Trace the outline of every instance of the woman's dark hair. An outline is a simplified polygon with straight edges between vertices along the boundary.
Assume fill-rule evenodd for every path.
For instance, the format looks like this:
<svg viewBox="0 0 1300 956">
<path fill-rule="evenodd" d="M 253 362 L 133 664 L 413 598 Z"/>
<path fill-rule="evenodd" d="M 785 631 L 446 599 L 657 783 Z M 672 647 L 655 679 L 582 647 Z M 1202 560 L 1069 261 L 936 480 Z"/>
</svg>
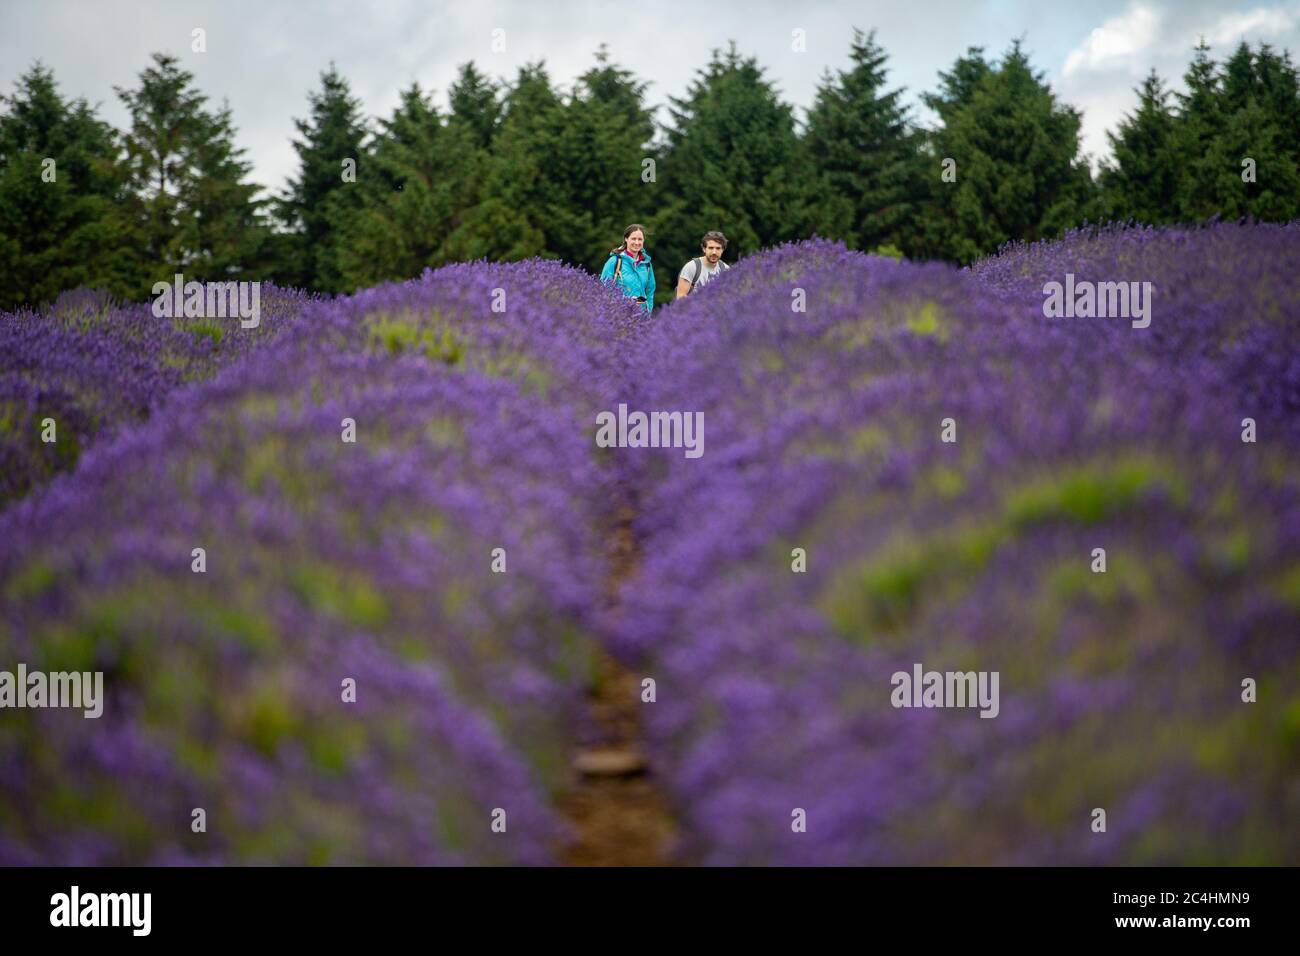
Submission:
<svg viewBox="0 0 1300 956">
<path fill-rule="evenodd" d="M 638 223 L 635 223 L 628 226 L 623 233 L 623 243 L 613 251 L 615 253 L 625 251 L 627 247 L 627 239 L 632 232 L 640 230 L 644 235 L 646 231 L 644 226 Z"/>
<path fill-rule="evenodd" d="M 701 241 L 701 249 L 710 241 L 716 241 L 725 249 L 727 245 L 727 240 L 724 234 L 719 231 L 710 231 L 705 233 Z"/>
</svg>

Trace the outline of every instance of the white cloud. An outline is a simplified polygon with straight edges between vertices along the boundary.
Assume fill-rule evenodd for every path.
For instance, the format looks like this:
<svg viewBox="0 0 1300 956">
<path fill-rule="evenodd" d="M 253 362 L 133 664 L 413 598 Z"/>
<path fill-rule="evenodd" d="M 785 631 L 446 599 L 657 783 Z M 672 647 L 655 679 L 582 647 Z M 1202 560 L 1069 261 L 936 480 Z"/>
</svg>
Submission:
<svg viewBox="0 0 1300 956">
<path fill-rule="evenodd" d="M 1149 49 L 1158 39 L 1164 12 L 1145 4 L 1133 4 L 1124 14 L 1106 21 L 1099 27 L 1092 30 L 1086 39 L 1067 56 L 1062 74 L 1068 77 L 1082 70 L 1099 70 L 1130 60 Z"/>
<path fill-rule="evenodd" d="M 1221 62 L 1238 42 L 1269 42 L 1279 49 L 1300 50 L 1300 1 L 1225 12 L 1223 0 L 1136 0 L 1121 14 L 1106 20 L 1088 34 L 1067 53 L 1054 87 L 1062 100 L 1083 110 L 1081 137 L 1083 150 L 1096 162 L 1107 157 L 1110 151 L 1106 132 L 1115 130 L 1125 114 L 1138 105 L 1134 89 L 1148 72 L 1154 69 L 1172 90 L 1182 89 L 1181 79 L 1192 57 L 1192 50 L 1203 39 L 1211 46 L 1211 57 Z"/>
<path fill-rule="evenodd" d="M 937 120 L 919 101 L 969 45 L 996 59 L 1018 35 L 1061 99 L 1084 110 L 1084 149 L 1100 156 L 1109 149 L 1104 136 L 1136 102 L 1132 89 L 1152 67 L 1176 86 L 1201 35 L 1221 60 L 1242 37 L 1300 53 L 1300 0 L 1092 0 L 1087 4 L 1050 4 L 1035 0 L 813 0 L 797 5 L 785 0 L 714 0 L 705 16 L 696 0 L 655 0 L 652 13 L 627 29 L 627 10 L 603 0 L 473 0 L 321 0 L 309 6 L 288 0 L 46 0 L 26 3 L 0 0 L 0 93 L 10 93 L 14 81 L 38 56 L 54 69 L 64 95 L 85 96 L 119 129 L 128 119 L 112 85 L 133 88 L 155 49 L 176 53 L 214 106 L 229 98 L 240 146 L 247 148 L 256 181 L 278 190 L 297 169 L 292 120 L 308 115 L 307 95 L 319 87 L 319 74 L 333 59 L 370 117 L 389 115 L 401 90 L 417 79 L 442 108 L 458 64 L 471 60 L 491 76 L 511 78 L 523 62 L 544 58 L 554 81 L 566 86 L 591 65 L 597 45 L 607 41 L 614 61 L 650 83 L 649 102 L 663 106 L 669 96 L 680 96 L 713 50 L 735 39 L 741 54 L 755 55 L 784 98 L 802 111 L 812 103 L 822 70 L 846 67 L 851 27 L 875 28 L 888 55 L 889 85 L 907 87 L 905 99 L 926 124 Z M 208 54 L 190 52 L 189 31 L 198 24 L 208 29 Z M 506 52 L 493 53 L 491 31 L 500 25 L 508 31 Z M 790 30 L 807 30 L 807 53 L 791 51 Z"/>
<path fill-rule="evenodd" d="M 1107 20 L 1088 34 L 1065 58 L 1061 76 L 1069 78 L 1082 74 L 1119 71 L 1134 75 L 1141 75 L 1167 57 L 1187 57 L 1202 38 L 1212 47 L 1232 45 L 1243 40 L 1254 42 L 1283 39 L 1300 24 L 1300 5 L 1288 10 L 1280 5 L 1224 13 L 1211 8 L 1216 4 L 1178 2 L 1162 7 L 1141 0 L 1133 3 L 1120 15 Z"/>
<path fill-rule="evenodd" d="M 1296 24 L 1296 17 L 1285 9 L 1260 7 L 1249 11 L 1229 13 L 1223 16 L 1205 32 L 1206 41 L 1211 45 L 1233 44 L 1245 38 L 1261 38 L 1274 37 L 1290 30 Z"/>
</svg>

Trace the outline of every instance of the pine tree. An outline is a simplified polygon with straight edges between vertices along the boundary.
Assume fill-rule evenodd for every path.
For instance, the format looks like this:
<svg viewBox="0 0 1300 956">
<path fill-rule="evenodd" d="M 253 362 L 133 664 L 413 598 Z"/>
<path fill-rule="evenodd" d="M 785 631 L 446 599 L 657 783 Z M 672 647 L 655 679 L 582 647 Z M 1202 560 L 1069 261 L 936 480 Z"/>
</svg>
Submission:
<svg viewBox="0 0 1300 956">
<path fill-rule="evenodd" d="M 1154 224 L 1175 221 L 1181 162 L 1175 150 L 1175 118 L 1168 101 L 1170 95 L 1153 69 L 1138 91 L 1139 104 L 1135 113 L 1124 117 L 1116 131 L 1107 133 L 1115 158 L 1103 167 L 1100 178 L 1107 218 Z"/>
<path fill-rule="evenodd" d="M 1261 103 L 1272 118 L 1279 135 L 1279 145 L 1286 150 L 1298 167 L 1300 167 L 1300 78 L 1288 52 L 1284 51 L 1279 57 L 1268 44 L 1261 44 L 1255 59 L 1256 90 Z"/>
<path fill-rule="evenodd" d="M 319 291 L 335 292 L 343 290 L 343 279 L 336 265 L 330 241 L 331 228 L 361 204 L 356 185 L 364 175 L 367 157 L 362 146 L 368 135 L 359 100 L 351 95 L 349 86 L 331 62 L 329 69 L 321 75 L 321 91 L 309 94 L 310 118 L 294 120 L 301 138 L 292 141 L 299 158 L 299 172 L 277 204 L 279 217 L 292 233 L 288 251 L 289 261 L 281 265 L 280 282 Z M 344 177 L 351 169 L 356 179 Z"/>
<path fill-rule="evenodd" d="M 228 107 L 213 114 L 204 110 L 205 96 L 192 87 L 194 75 L 179 68 L 176 57 L 155 53 L 152 66 L 142 71 L 138 90 L 115 89 L 131 115 L 131 127 L 124 137 L 130 194 L 126 206 L 129 228 L 140 237 L 134 264 L 135 298 L 143 297 L 155 281 L 167 280 L 180 271 L 201 280 L 225 278 L 250 259 L 258 249 L 256 187 L 243 181 L 250 168 L 232 142 L 234 134 Z"/>
<path fill-rule="evenodd" d="M 1278 56 L 1265 44 L 1256 53 L 1242 42 L 1220 69 L 1210 56 L 1210 49 L 1203 42 L 1197 47 L 1184 79 L 1188 90 L 1178 95 L 1178 112 L 1169 109 L 1167 96 L 1154 72 L 1142 86 L 1138 111 L 1122 123 L 1117 133 L 1110 136 L 1116 159 L 1102 173 L 1107 214 L 1149 222 L 1198 221 L 1214 216 L 1233 218 L 1247 216 L 1280 222 L 1300 215 L 1300 89 L 1289 55 Z"/>
<path fill-rule="evenodd" d="M 1295 145 L 1300 129 L 1287 125 L 1296 121 L 1296 76 L 1265 47 L 1256 55 L 1244 41 L 1224 64 L 1219 109 L 1221 122 L 1213 137 L 1207 160 L 1206 181 L 1200 185 L 1208 189 L 1220 215 L 1229 218 L 1248 216 L 1265 220 L 1285 220 L 1300 215 L 1300 170 Z M 1243 177 L 1243 168 L 1253 164 L 1252 175 Z"/>
<path fill-rule="evenodd" d="M 671 98 L 672 123 L 658 177 L 667 201 L 653 218 L 652 237 L 662 259 L 667 257 L 675 274 L 676 264 L 698 254 L 700 238 L 707 230 L 720 229 L 730 238 L 726 258 L 807 235 L 810 231 L 812 194 L 814 186 L 804 148 L 796 133 L 792 107 L 782 102 L 754 58 L 740 58 L 733 45 L 725 56 L 716 52 L 682 98 Z M 675 282 L 659 285 L 669 296 Z"/>
<path fill-rule="evenodd" d="M 20 305 L 36 306 L 53 299 L 60 291 L 81 285 L 105 287 L 120 297 L 134 291 L 122 251 L 132 245 L 113 229 L 112 218 L 125 184 L 125 169 L 119 165 L 120 151 L 111 128 L 97 117 L 85 100 L 67 101 L 59 95 L 53 73 L 38 62 L 16 82 L 13 96 L 0 98 L 8 106 L 0 116 L 0 309 L 12 309 Z"/>
<path fill-rule="evenodd" d="M 153 55 L 154 65 L 141 72 L 139 90 L 114 89 L 131 116 L 131 126 L 125 135 L 126 158 L 131 194 L 127 207 L 140 238 L 136 280 L 141 287 L 186 268 L 190 260 L 185 247 L 187 227 L 183 198 L 194 182 L 188 145 L 201 134 L 203 95 L 190 87 L 192 76 L 178 68 L 176 58 L 162 53 Z"/>
<path fill-rule="evenodd" d="M 261 275 L 260 258 L 269 226 L 261 214 L 268 201 L 255 198 L 261 187 L 245 181 L 253 166 L 243 158 L 244 150 L 234 147 L 235 130 L 228 103 L 204 120 L 204 130 L 192 147 L 196 175 L 192 194 L 187 201 L 192 216 L 194 254 L 189 269 L 197 278 L 214 281 Z"/>
<path fill-rule="evenodd" d="M 1093 204 L 1091 173 L 1079 154 L 1080 114 L 1071 107 L 1059 104 L 1040 73 L 1035 73 L 1017 40 L 995 68 L 986 63 L 977 48 L 958 61 L 952 73 L 941 74 L 942 90 L 924 98 L 944 122 L 930 140 L 931 196 L 925 216 L 923 253 L 965 263 L 992 252 L 1009 240 L 1033 241 L 1054 236 L 1085 218 Z M 956 182 L 943 182 L 939 163 L 943 158 L 956 161 Z"/>
<path fill-rule="evenodd" d="M 1176 151 L 1183 159 L 1184 175 L 1180 177 L 1176 206 L 1178 219 L 1185 221 L 1203 220 L 1221 213 L 1218 182 L 1223 171 L 1215 167 L 1221 162 L 1213 142 L 1224 124 L 1221 79 L 1216 63 L 1209 57 L 1210 49 L 1203 41 L 1195 48 L 1193 60 L 1184 76 L 1185 91 L 1177 94 L 1179 113 L 1176 129 Z"/>
<path fill-rule="evenodd" d="M 458 214 L 472 205 L 476 179 L 473 165 L 478 154 L 471 131 L 462 125 L 445 125 L 435 106 L 416 83 L 401 94 L 401 101 L 392 118 L 384 121 L 370 149 L 371 157 L 365 176 L 358 183 L 359 206 L 337 208 L 331 242 L 344 289 L 351 290 L 389 279 L 406 279 L 418 276 L 425 267 L 435 267 L 447 261 L 444 245 L 457 223 Z"/>
<path fill-rule="evenodd" d="M 827 72 L 808 116 L 806 136 L 807 153 L 822 178 L 814 216 L 814 226 L 821 235 L 845 240 L 852 248 L 871 250 L 887 243 L 896 246 L 910 244 L 923 191 L 925 173 L 907 108 L 901 101 L 903 90 L 884 91 L 886 53 L 875 43 L 875 35 L 855 30 L 851 48 L 852 69 L 833 78 Z"/>
<path fill-rule="evenodd" d="M 1281 132 L 1263 105 L 1252 96 L 1244 107 L 1226 115 L 1223 125 L 1215 137 L 1206 164 L 1209 169 L 1205 186 L 1219 216 L 1233 219 L 1246 216 L 1267 221 L 1285 221 L 1300 215 L 1300 170 L 1282 140 Z M 1243 161 L 1253 162 L 1253 181 L 1243 177 Z"/>
<path fill-rule="evenodd" d="M 962 112 L 972 107 L 977 89 L 994 68 L 985 57 L 983 47 L 968 47 L 967 52 L 956 60 L 950 72 L 939 72 L 939 91 L 921 94 L 922 101 L 939 117 L 939 127 L 923 134 L 921 154 L 926 167 L 927 196 L 922 205 L 918 230 L 907 250 L 908 254 L 918 258 L 956 258 L 963 256 L 968 260 L 979 254 L 980 245 L 968 243 L 957 253 L 953 249 L 958 240 L 951 233 L 951 224 L 958 208 L 970 210 L 965 215 L 978 217 L 980 212 L 977 200 L 969 191 L 959 192 L 954 185 L 959 182 L 957 160 L 949 151 L 953 145 L 946 135 L 947 127 L 956 121 Z M 959 172 L 969 172 L 968 163 L 962 162 Z M 978 164 L 980 156 L 971 157 Z"/>
<path fill-rule="evenodd" d="M 959 110 L 970 106 L 980 85 L 996 68 L 985 59 L 983 47 L 969 47 L 965 55 L 958 58 L 950 73 L 940 72 L 940 90 L 936 93 L 923 95 L 923 101 L 938 113 L 942 122 L 948 123 Z"/>
<path fill-rule="evenodd" d="M 485 150 L 490 147 L 501 118 L 502 108 L 497 84 L 479 72 L 472 61 L 462 65 L 459 69 L 457 80 L 451 85 L 449 92 L 450 124 L 463 124 L 468 127 L 477 146 Z"/>
<path fill-rule="evenodd" d="M 656 196 L 657 181 L 643 179 L 644 159 L 654 159 L 649 145 L 654 133 L 653 114 L 644 104 L 646 83 L 633 80 L 631 73 L 611 64 L 603 46 L 596 53 L 597 64 L 580 77 L 564 109 L 565 118 L 559 137 L 559 167 L 564 177 L 566 202 L 573 208 L 588 213 L 575 227 L 582 231 L 566 237 L 568 244 L 561 255 L 594 271 L 601 269 L 611 247 L 618 243 L 627 224 L 644 219 Z"/>
<path fill-rule="evenodd" d="M 485 257 L 496 260 L 512 260 L 536 256 L 563 256 L 576 232 L 586 232 L 581 226 L 587 213 L 572 206 L 564 195 L 565 172 L 558 152 L 564 118 L 563 104 L 542 63 L 524 64 L 504 100 L 503 117 L 492 142 L 491 155 L 484 178 L 481 201 L 466 212 L 447 243 L 447 254 L 458 259 Z"/>
</svg>

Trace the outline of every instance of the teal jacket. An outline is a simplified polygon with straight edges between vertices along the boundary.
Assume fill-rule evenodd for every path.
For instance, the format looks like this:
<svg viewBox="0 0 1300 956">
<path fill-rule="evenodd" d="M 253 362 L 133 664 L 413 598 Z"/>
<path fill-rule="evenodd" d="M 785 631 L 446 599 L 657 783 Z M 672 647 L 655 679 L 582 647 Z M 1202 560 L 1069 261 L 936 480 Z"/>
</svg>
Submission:
<svg viewBox="0 0 1300 956">
<path fill-rule="evenodd" d="M 623 259 L 618 282 L 621 292 L 626 296 L 632 298 L 644 296 L 646 300 L 643 304 L 648 314 L 653 309 L 655 289 L 655 278 L 650 256 L 643 248 L 640 264 L 635 263 L 630 254 L 624 252 L 616 255 L 611 253 L 601 273 L 601 280 L 607 283 L 612 282 L 618 259 Z"/>
</svg>

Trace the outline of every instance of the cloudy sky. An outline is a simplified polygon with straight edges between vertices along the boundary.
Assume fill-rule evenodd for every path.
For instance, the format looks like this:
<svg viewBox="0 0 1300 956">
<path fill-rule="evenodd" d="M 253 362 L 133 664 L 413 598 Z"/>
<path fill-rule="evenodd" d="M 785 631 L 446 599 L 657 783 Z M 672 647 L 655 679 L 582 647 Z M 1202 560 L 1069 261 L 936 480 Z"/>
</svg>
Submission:
<svg viewBox="0 0 1300 956">
<path fill-rule="evenodd" d="M 545 59 L 553 80 L 565 86 L 590 65 L 598 45 L 606 43 L 614 60 L 650 82 L 649 97 L 656 104 L 683 92 L 712 51 L 734 40 L 742 53 L 757 57 L 786 100 L 803 109 L 811 103 L 822 71 L 845 67 L 852 28 L 874 29 L 890 57 L 891 85 L 905 87 L 912 103 L 971 45 L 999 55 L 1018 36 L 1060 97 L 1084 113 L 1084 148 L 1095 160 L 1107 154 L 1105 134 L 1136 102 L 1132 90 L 1152 66 L 1177 86 L 1199 36 L 1222 54 L 1242 39 L 1267 42 L 1300 56 L 1300 0 L 1091 0 L 915 0 L 899 2 L 756 0 L 747 3 L 665 0 L 226 0 L 0 0 L 0 92 L 11 93 L 15 79 L 38 59 L 52 68 L 64 94 L 98 103 L 102 117 L 122 129 L 127 116 L 112 87 L 133 87 L 153 51 L 175 53 L 215 104 L 228 100 L 256 181 L 278 191 L 295 168 L 292 119 L 307 115 L 307 96 L 333 59 L 371 116 L 387 116 L 412 80 L 433 91 L 441 107 L 458 65 L 471 59 L 492 76 L 511 77 L 522 63 Z M 205 29 L 207 52 L 191 51 L 192 30 Z M 805 51 L 791 49 L 794 30 L 804 30 Z M 504 50 L 493 50 L 496 30 L 503 30 Z"/>
</svg>

